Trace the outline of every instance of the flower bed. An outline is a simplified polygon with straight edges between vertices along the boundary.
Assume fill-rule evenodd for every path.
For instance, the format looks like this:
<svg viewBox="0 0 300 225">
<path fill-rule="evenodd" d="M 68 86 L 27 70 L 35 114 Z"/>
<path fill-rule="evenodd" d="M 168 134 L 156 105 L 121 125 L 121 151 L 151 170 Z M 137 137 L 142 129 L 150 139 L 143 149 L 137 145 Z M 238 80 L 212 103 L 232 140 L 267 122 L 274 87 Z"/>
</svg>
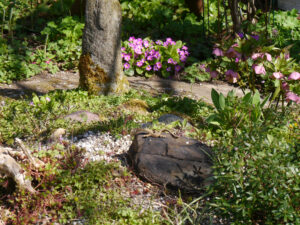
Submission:
<svg viewBox="0 0 300 225">
<path fill-rule="evenodd" d="M 175 42 L 171 38 L 167 38 L 164 42 L 160 40 L 154 41 L 148 38 L 144 39 L 132 37 L 130 37 L 129 40 L 123 43 L 122 51 L 123 67 L 124 65 L 125 75 L 132 76 L 136 73 L 147 77 L 151 77 L 154 73 L 166 78 L 173 75 L 177 75 L 185 66 L 188 56 L 189 56 L 188 47 L 186 46 L 180 41 Z"/>
</svg>

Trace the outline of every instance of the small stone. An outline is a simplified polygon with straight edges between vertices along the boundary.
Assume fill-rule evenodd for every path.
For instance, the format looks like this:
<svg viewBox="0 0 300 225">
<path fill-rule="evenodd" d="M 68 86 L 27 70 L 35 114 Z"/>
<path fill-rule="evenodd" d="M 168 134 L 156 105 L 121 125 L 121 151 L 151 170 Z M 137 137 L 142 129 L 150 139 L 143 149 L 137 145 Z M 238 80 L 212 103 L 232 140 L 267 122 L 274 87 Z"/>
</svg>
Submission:
<svg viewBox="0 0 300 225">
<path fill-rule="evenodd" d="M 50 141 L 59 141 L 62 137 L 62 136 L 66 134 L 66 130 L 62 128 L 59 128 L 55 130 L 50 137 Z"/>
<path fill-rule="evenodd" d="M 100 122 L 100 120 L 99 115 L 92 113 L 88 111 L 81 110 L 72 113 L 64 117 L 64 119 L 68 120 L 81 122 L 84 123 Z M 93 132 L 91 131 L 86 132 L 89 134 L 93 134 Z"/>
</svg>

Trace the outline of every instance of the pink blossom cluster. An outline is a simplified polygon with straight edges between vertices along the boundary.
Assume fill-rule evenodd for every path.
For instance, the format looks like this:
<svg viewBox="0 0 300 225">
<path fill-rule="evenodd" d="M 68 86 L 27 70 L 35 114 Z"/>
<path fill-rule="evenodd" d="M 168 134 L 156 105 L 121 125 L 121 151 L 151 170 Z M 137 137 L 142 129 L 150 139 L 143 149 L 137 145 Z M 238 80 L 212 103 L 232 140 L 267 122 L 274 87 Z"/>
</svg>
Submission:
<svg viewBox="0 0 300 225">
<path fill-rule="evenodd" d="M 262 75 L 266 76 L 271 72 L 267 72 L 265 67 L 264 62 L 267 62 L 275 68 L 274 66 L 277 61 L 273 61 L 272 55 L 270 53 L 262 52 L 254 53 L 249 57 L 242 55 L 238 50 L 238 44 L 235 43 L 229 47 L 226 51 L 223 50 L 219 47 L 215 46 L 213 50 L 212 54 L 217 57 L 217 60 L 222 60 L 222 57 L 226 57 L 230 59 L 230 63 L 225 64 L 225 78 L 228 82 L 233 83 L 237 83 L 240 78 L 239 72 L 239 68 L 245 68 L 245 66 L 240 67 L 238 63 L 242 60 L 248 65 L 248 58 L 254 61 L 252 67 L 254 74 L 258 75 Z M 290 87 L 288 82 L 293 81 L 300 81 L 300 73 L 295 71 L 289 74 L 284 74 L 280 71 L 274 71 L 270 77 L 271 79 L 275 79 L 280 80 L 281 89 L 285 93 L 287 101 L 292 101 L 300 104 L 300 97 L 296 94 L 291 91 Z M 206 68 L 206 72 L 210 73 L 212 80 L 218 77 L 220 73 L 216 69 Z M 285 53 L 282 59 L 289 60 L 289 54 Z M 259 39 L 259 37 L 255 35 L 254 39 Z"/>
<path fill-rule="evenodd" d="M 300 80 L 300 73 L 295 71 L 289 74 L 287 78 L 282 72 L 278 71 L 277 72 L 273 72 L 270 78 L 280 80 L 281 82 L 281 89 L 285 92 L 287 101 L 292 101 L 298 103 L 300 103 L 300 97 L 296 94 L 291 91 L 289 86 L 288 81 L 296 81 Z M 260 75 L 266 75 L 267 73 L 263 63 L 259 64 L 253 64 L 252 68 L 254 69 L 255 74 Z M 254 60 L 261 58 L 262 60 L 265 56 L 267 60 L 267 61 L 272 62 L 272 58 L 270 54 L 266 53 L 255 53 L 250 57 Z M 287 59 L 287 57 L 285 54 L 285 59 Z"/>
<path fill-rule="evenodd" d="M 121 48 L 124 69 L 127 70 L 131 68 L 139 68 L 140 71 L 142 69 L 146 72 L 154 72 L 163 70 L 167 72 L 175 71 L 175 73 L 179 72 L 183 68 L 186 61 L 189 55 L 188 48 L 184 45 L 176 49 L 178 55 L 175 57 L 170 55 L 166 55 L 166 51 L 162 51 L 163 48 L 168 49 L 174 47 L 177 43 L 170 38 L 167 38 L 165 42 L 160 40 L 154 41 L 148 39 L 144 39 L 144 40 L 140 38 L 130 37 L 128 41 L 124 44 L 125 46 Z M 179 58 L 178 62 L 175 58 Z"/>
</svg>

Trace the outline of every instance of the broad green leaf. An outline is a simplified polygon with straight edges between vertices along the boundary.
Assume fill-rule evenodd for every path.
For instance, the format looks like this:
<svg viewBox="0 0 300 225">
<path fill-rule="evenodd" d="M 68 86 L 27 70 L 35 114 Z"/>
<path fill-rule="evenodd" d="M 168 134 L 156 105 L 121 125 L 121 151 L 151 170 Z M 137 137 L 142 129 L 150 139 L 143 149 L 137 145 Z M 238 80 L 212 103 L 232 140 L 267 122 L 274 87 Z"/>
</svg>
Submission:
<svg viewBox="0 0 300 225">
<path fill-rule="evenodd" d="M 257 105 L 260 103 L 260 95 L 258 91 L 256 90 L 252 100 L 252 104 Z"/>
<path fill-rule="evenodd" d="M 271 102 L 277 97 L 280 92 L 281 89 L 280 86 L 278 86 L 273 94 L 271 101 Z"/>
<path fill-rule="evenodd" d="M 263 108 L 267 101 L 270 99 L 271 93 L 268 95 L 267 95 L 261 104 L 261 108 Z"/>
<path fill-rule="evenodd" d="M 124 71 L 127 76 L 133 76 L 134 74 L 134 69 L 132 68 L 129 69 Z"/>
<path fill-rule="evenodd" d="M 221 109 L 224 110 L 225 108 L 225 98 L 223 94 L 221 93 L 220 92 L 219 99 L 219 104 Z"/>
<path fill-rule="evenodd" d="M 232 98 L 236 95 L 235 94 L 234 90 L 232 90 L 228 92 L 227 97 Z"/>
<path fill-rule="evenodd" d="M 247 104 L 249 104 L 251 99 L 251 94 L 252 96 L 251 92 L 249 92 L 243 97 L 242 101 Z"/>
<path fill-rule="evenodd" d="M 220 110 L 218 109 L 220 109 L 219 102 L 219 96 L 218 92 L 214 89 L 212 89 L 211 93 L 211 97 L 214 105 L 216 109 Z"/>
<path fill-rule="evenodd" d="M 144 70 L 140 68 L 138 67 L 137 66 L 136 71 L 139 75 L 142 75 L 144 71 L 142 71 Z"/>
</svg>

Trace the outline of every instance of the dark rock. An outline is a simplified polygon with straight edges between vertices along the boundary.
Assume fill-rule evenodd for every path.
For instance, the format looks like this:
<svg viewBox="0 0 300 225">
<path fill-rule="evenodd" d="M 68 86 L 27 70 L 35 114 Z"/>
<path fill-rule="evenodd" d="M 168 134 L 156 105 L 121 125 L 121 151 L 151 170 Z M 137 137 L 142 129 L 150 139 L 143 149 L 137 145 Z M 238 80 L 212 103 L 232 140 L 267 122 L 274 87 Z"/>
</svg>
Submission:
<svg viewBox="0 0 300 225">
<path fill-rule="evenodd" d="M 138 133 L 135 137 L 128 153 L 130 159 L 134 168 L 140 176 L 151 182 L 158 183 L 164 185 L 168 185 L 189 191 L 194 191 L 202 189 L 205 186 L 211 184 L 212 180 L 212 153 L 209 147 L 196 140 L 183 137 L 176 139 L 169 134 L 164 132 L 165 138 L 143 137 L 143 133 Z"/>
<path fill-rule="evenodd" d="M 96 114 L 86 111 L 76 111 L 64 117 L 64 119 L 75 121 L 87 123 L 95 122 L 99 122 L 100 120 L 99 116 Z"/>
<path fill-rule="evenodd" d="M 184 120 L 183 118 L 173 114 L 166 114 L 162 115 L 162 116 L 158 118 L 158 122 L 166 124 L 169 124 L 176 121 L 180 121 L 183 122 Z M 149 123 L 145 123 L 141 125 L 141 128 L 148 128 L 152 126 L 152 122 L 147 122 Z M 189 123 L 186 124 L 189 126 L 191 126 L 191 124 Z"/>
</svg>

